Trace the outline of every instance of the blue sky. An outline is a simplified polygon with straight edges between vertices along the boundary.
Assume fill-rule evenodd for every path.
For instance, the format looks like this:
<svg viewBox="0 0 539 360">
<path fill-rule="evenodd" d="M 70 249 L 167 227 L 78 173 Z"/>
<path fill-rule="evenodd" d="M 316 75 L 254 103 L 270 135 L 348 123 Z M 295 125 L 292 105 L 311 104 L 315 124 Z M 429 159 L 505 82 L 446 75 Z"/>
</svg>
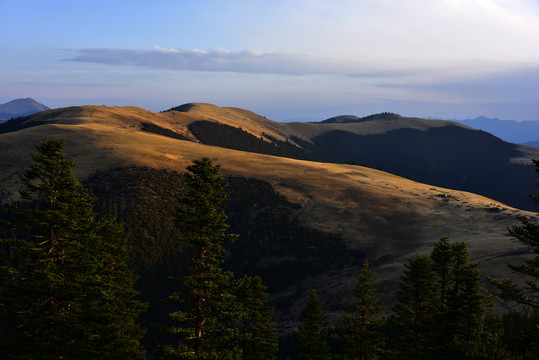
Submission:
<svg viewBox="0 0 539 360">
<path fill-rule="evenodd" d="M 106 0 L 0 0 L 0 47 L 0 104 L 19 97 L 32 97 L 50 107 L 91 104 L 124 106 L 131 105 L 158 111 L 189 102 L 207 102 L 222 106 L 243 107 L 278 121 L 293 119 L 318 120 L 341 114 L 365 115 L 387 111 L 412 116 L 464 119 L 481 115 L 517 120 L 539 120 L 539 0 L 264 0 L 175 0 L 120 1 Z"/>
</svg>

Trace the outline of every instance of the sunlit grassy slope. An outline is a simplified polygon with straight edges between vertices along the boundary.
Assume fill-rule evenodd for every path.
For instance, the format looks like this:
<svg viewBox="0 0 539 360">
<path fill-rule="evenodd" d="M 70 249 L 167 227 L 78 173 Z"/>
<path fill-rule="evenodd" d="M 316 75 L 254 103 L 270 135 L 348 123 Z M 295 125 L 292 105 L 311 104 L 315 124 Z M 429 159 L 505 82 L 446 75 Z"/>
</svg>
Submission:
<svg viewBox="0 0 539 360">
<path fill-rule="evenodd" d="M 423 184 L 365 167 L 303 161 L 239 151 L 204 145 L 193 141 L 178 140 L 142 131 L 140 123 L 149 122 L 191 138 L 187 127 L 190 122 L 202 119 L 214 119 L 259 135 L 265 133 L 282 139 L 290 135 L 285 128 L 303 126 L 278 124 L 245 110 L 196 104 L 187 112 L 175 111 L 157 114 L 137 108 L 114 108 L 95 106 L 77 107 L 55 110 L 54 116 L 48 115 L 47 124 L 28 128 L 0 135 L 0 195 L 3 202 L 17 198 L 18 178 L 31 162 L 30 153 L 34 152 L 34 145 L 44 138 L 65 139 L 67 153 L 77 161 L 76 176 L 83 179 L 98 171 L 120 166 L 133 165 L 170 169 L 182 172 L 193 159 L 209 157 L 222 167 L 222 174 L 256 178 L 270 183 L 291 201 L 302 205 L 297 215 L 304 225 L 338 235 L 346 240 L 349 249 L 360 249 L 369 256 L 369 260 L 383 284 L 382 290 L 392 296 L 404 262 L 416 253 L 429 251 L 434 241 L 444 235 L 468 242 L 474 260 L 481 261 L 483 275 L 498 276 L 506 273 L 505 262 L 516 259 L 524 250 L 507 237 L 507 226 L 518 224 L 523 217 L 536 218 L 537 214 L 518 210 L 478 195 Z M 326 274 L 305 280 L 303 287 L 318 287 L 326 300 L 328 309 L 339 308 L 357 273 L 357 267 L 336 273 Z"/>
</svg>

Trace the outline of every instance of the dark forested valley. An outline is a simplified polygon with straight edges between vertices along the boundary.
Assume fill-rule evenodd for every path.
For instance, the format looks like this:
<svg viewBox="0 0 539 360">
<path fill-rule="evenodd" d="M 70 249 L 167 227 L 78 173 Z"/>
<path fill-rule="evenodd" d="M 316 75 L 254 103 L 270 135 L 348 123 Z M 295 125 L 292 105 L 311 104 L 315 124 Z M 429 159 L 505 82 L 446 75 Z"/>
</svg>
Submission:
<svg viewBox="0 0 539 360">
<path fill-rule="evenodd" d="M 393 114 L 331 120 L 313 124 L 281 126 L 248 112 L 194 104 L 157 115 L 135 108 L 73 107 L 15 119 L 0 127 L 4 173 L 0 217 L 0 350 L 6 359 L 355 359 L 536 359 L 538 355 L 538 227 L 535 213 L 516 209 L 490 199 L 437 186 L 479 192 L 522 208 L 534 209 L 537 191 L 535 167 L 523 164 L 528 150 L 504 142 L 484 132 L 446 124 L 442 126 Z M 19 152 L 44 133 L 51 136 L 38 143 L 26 160 Z M 394 173 L 431 185 L 416 183 L 372 168 Z M 366 132 L 353 127 L 359 123 L 375 127 Z"/>
</svg>

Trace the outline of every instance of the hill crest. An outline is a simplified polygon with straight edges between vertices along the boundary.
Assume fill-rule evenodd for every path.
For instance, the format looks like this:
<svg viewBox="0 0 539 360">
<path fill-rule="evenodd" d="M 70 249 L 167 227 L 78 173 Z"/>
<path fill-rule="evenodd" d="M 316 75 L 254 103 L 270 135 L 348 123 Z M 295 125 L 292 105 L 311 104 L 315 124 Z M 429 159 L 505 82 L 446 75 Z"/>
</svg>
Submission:
<svg viewBox="0 0 539 360">
<path fill-rule="evenodd" d="M 537 219 L 536 213 L 519 210 L 500 202 L 472 193 L 419 183 L 382 171 L 355 165 L 308 161 L 230 149 L 201 143 L 198 139 L 187 141 L 145 130 L 143 124 L 148 123 L 186 136 L 193 136 L 188 125 L 201 120 L 237 126 L 233 115 L 239 114 L 243 125 L 264 124 L 271 121 L 245 110 L 198 104 L 183 112 L 177 111 L 157 114 L 137 108 L 116 108 L 96 106 L 75 107 L 52 110 L 27 117 L 26 121 L 40 124 L 0 134 L 0 197 L 4 202 L 15 199 L 20 185 L 19 177 L 31 162 L 30 153 L 35 153 L 34 145 L 44 138 L 65 139 L 67 154 L 79 163 L 74 170 L 76 177 L 83 180 L 100 171 L 131 166 L 173 170 L 181 173 L 195 158 L 208 157 L 222 167 L 222 175 L 254 179 L 269 184 L 289 201 L 297 205 L 293 215 L 302 225 L 340 238 L 350 252 L 358 250 L 367 255 L 389 299 L 394 299 L 396 286 L 405 261 L 416 254 L 429 252 L 433 243 L 441 236 L 448 235 L 457 240 L 467 240 L 474 261 L 482 261 L 485 275 L 502 276 L 507 261 L 515 260 L 525 249 L 509 240 L 506 231 L 507 227 L 518 223 L 520 219 Z M 304 288 L 319 288 L 332 318 L 339 318 L 343 300 L 349 298 L 350 284 L 354 282 L 362 262 L 357 262 L 341 270 L 318 273 L 302 280 Z M 280 313 L 278 321 L 289 324 L 294 312 L 301 311 L 302 302 L 296 295 L 297 285 L 272 294 L 273 299 L 290 298 L 292 311 Z M 355 126 L 362 124 L 311 124 L 316 127 Z M 258 125 L 257 133 L 266 133 L 271 129 Z M 278 131 L 285 131 L 287 127 L 276 124 Z"/>
<path fill-rule="evenodd" d="M 321 123 L 351 123 L 371 121 L 384 121 L 397 120 L 403 117 L 399 115 L 394 113 L 387 112 L 375 114 L 364 117 L 359 117 L 352 115 L 342 115 L 330 118 L 320 122 Z"/>
</svg>

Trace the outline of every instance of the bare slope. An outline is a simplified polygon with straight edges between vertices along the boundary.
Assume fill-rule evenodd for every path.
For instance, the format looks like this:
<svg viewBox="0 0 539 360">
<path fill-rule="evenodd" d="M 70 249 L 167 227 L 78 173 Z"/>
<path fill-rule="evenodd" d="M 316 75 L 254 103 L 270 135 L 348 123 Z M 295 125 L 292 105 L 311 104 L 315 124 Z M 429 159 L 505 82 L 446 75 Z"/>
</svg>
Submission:
<svg viewBox="0 0 539 360">
<path fill-rule="evenodd" d="M 16 198 L 18 178 L 31 161 L 29 154 L 42 138 L 66 139 L 66 151 L 79 163 L 74 172 L 80 178 L 85 178 L 97 171 L 120 166 L 132 165 L 171 169 L 182 172 L 192 160 L 202 157 L 209 157 L 222 167 L 223 174 L 260 179 L 270 183 L 291 201 L 302 205 L 297 215 L 305 225 L 338 235 L 345 239 L 350 249 L 360 249 L 367 253 L 374 270 L 384 283 L 383 290 L 392 297 L 405 260 L 419 252 L 429 251 L 434 241 L 444 234 L 468 242 L 474 259 L 483 262 L 482 269 L 484 275 L 499 276 L 507 272 L 504 263 L 521 255 L 522 248 L 508 239 L 505 229 L 525 217 L 536 218 L 537 214 L 518 210 L 484 197 L 465 192 L 434 187 L 365 167 L 304 161 L 232 150 L 176 139 L 142 131 L 140 123 L 149 122 L 189 136 L 186 126 L 193 118 L 181 112 L 156 114 L 135 108 L 107 108 L 90 106 L 63 109 L 55 116 L 49 116 L 48 124 L 31 127 L 0 135 L 0 195 L 3 202 Z M 320 275 L 303 281 L 304 288 L 319 287 L 328 309 L 336 317 L 348 297 L 351 286 L 359 269 L 354 267 L 341 272 Z M 297 315 L 301 305 L 300 301 L 286 313 L 281 313 L 279 322 L 283 323 Z M 252 126 L 254 120 L 247 116 L 243 119 L 245 128 Z M 285 296 L 296 289 L 288 289 L 273 297 Z M 228 110 L 231 118 L 237 110 Z"/>
<path fill-rule="evenodd" d="M 244 109 L 232 107 L 220 107 L 215 105 L 203 103 L 189 103 L 169 110 L 164 113 L 180 113 L 184 115 L 183 120 L 183 125 L 186 126 L 195 121 L 209 121 L 241 129 L 249 133 L 258 137 L 263 137 L 267 134 L 279 140 L 284 140 L 291 135 L 300 136 L 293 129 L 289 129 L 283 124 L 268 119 L 255 113 Z"/>
<path fill-rule="evenodd" d="M 361 135 L 366 135 L 381 134 L 389 131 L 403 128 L 407 128 L 421 130 L 426 130 L 431 128 L 442 127 L 451 125 L 458 126 L 468 129 L 473 129 L 470 127 L 450 121 L 440 120 L 431 120 L 418 118 L 400 117 L 379 121 L 341 122 L 331 122 L 309 123 L 294 122 L 283 124 L 290 129 L 310 139 L 320 136 L 332 131 L 338 130 L 342 130 Z"/>
</svg>

